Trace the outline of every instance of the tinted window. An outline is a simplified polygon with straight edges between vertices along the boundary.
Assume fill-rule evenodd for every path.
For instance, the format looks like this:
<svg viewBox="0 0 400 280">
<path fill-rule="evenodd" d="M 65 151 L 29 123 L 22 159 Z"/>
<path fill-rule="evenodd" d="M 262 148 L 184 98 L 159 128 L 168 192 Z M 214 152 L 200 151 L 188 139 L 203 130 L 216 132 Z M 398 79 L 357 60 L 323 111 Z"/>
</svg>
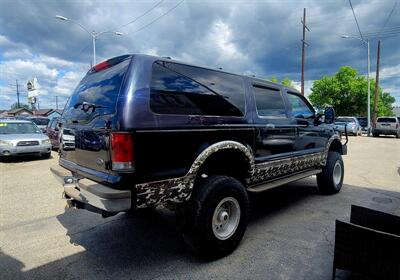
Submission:
<svg viewBox="0 0 400 280">
<path fill-rule="evenodd" d="M 79 84 L 70 98 L 65 108 L 63 116 L 71 120 L 85 120 L 93 118 L 100 113 L 103 114 L 111 114 L 115 112 L 115 108 L 121 84 L 128 67 L 130 61 L 129 59 L 123 61 L 120 63 L 99 72 L 89 72 Z M 81 104 L 86 101 L 99 107 L 92 111 L 92 109 L 85 111 L 81 109 L 83 107 L 77 105 Z"/>
<path fill-rule="evenodd" d="M 314 114 L 312 110 L 310 108 L 300 96 L 294 94 L 288 93 L 288 98 L 290 103 L 292 107 L 292 113 L 295 118 L 309 118 L 313 116 Z"/>
<path fill-rule="evenodd" d="M 0 121 L 0 134 L 37 134 L 41 133 L 40 129 L 33 123 L 19 123 L 5 122 L 1 123 Z"/>
<path fill-rule="evenodd" d="M 350 123 L 354 123 L 356 122 L 355 119 L 351 118 L 342 117 L 338 117 L 336 120 L 336 122 L 343 122 Z"/>
<path fill-rule="evenodd" d="M 258 86 L 253 86 L 254 93 L 256 102 L 257 111 L 260 116 L 286 116 L 285 106 L 284 105 L 280 90 L 276 89 Z"/>
<path fill-rule="evenodd" d="M 209 115 L 224 116 L 243 116 L 245 111 L 245 102 L 243 82 L 242 77 L 201 68 L 166 62 L 157 62 L 153 64 L 153 72 L 152 76 L 150 106 L 153 112 L 163 114 Z"/>
<path fill-rule="evenodd" d="M 378 117 L 377 122 L 383 122 L 392 123 L 396 123 L 396 118 L 390 118 L 380 117 L 382 118 L 379 118 Z"/>
<path fill-rule="evenodd" d="M 357 120 L 358 120 L 360 125 L 364 127 L 368 126 L 367 125 L 367 118 L 366 118 L 360 117 L 362 118 L 357 118 Z"/>
<path fill-rule="evenodd" d="M 32 119 L 28 119 L 33 122 L 37 125 L 46 125 L 48 124 L 50 120 L 46 118 L 30 118 Z"/>
</svg>

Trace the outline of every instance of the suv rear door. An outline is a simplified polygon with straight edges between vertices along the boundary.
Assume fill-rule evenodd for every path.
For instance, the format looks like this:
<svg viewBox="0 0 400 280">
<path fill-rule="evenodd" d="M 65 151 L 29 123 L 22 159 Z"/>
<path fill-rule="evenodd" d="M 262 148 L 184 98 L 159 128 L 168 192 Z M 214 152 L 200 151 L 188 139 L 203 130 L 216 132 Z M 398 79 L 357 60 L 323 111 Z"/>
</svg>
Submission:
<svg viewBox="0 0 400 280">
<path fill-rule="evenodd" d="M 116 112 L 117 101 L 130 61 L 130 56 L 121 56 L 107 61 L 96 66 L 86 75 L 77 87 L 66 105 L 62 119 L 62 128 L 60 138 L 61 146 L 60 144 L 61 153 L 60 164 L 69 169 L 79 173 L 83 173 L 88 177 L 96 181 L 107 181 L 110 168 L 108 167 L 110 159 L 109 146 L 109 134 L 111 127 L 112 118 Z"/>
</svg>

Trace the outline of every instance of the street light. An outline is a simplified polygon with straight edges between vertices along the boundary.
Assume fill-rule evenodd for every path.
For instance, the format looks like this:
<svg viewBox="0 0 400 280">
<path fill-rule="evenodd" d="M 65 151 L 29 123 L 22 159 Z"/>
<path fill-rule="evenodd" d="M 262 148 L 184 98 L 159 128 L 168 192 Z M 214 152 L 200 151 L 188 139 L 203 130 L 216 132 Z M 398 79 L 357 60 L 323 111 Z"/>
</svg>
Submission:
<svg viewBox="0 0 400 280">
<path fill-rule="evenodd" d="M 69 21 L 75 24 L 76 24 L 86 32 L 92 37 L 93 53 L 93 65 L 97 64 L 96 63 L 96 38 L 99 36 L 103 34 L 110 33 L 116 35 L 121 36 L 125 35 L 121 32 L 115 31 L 107 31 L 97 32 L 93 31 L 91 32 L 81 24 L 80 23 L 76 21 L 60 15 L 56 15 L 55 18 L 62 21 Z"/>
<path fill-rule="evenodd" d="M 367 128 L 368 136 L 370 136 L 370 129 L 371 131 L 370 122 L 370 76 L 370 48 L 369 39 L 366 40 L 362 38 L 356 36 L 348 35 L 343 35 L 340 37 L 344 38 L 348 38 L 360 40 L 361 42 L 367 46 L 367 74 L 368 90 L 367 109 Z"/>
</svg>

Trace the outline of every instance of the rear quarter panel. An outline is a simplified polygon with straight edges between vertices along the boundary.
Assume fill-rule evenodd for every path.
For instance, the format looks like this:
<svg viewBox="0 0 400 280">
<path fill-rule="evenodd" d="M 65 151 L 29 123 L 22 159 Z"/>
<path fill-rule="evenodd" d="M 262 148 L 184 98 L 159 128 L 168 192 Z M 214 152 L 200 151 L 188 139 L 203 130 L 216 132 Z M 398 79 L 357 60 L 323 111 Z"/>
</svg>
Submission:
<svg viewBox="0 0 400 280">
<path fill-rule="evenodd" d="M 246 93 L 246 114 L 242 117 L 226 117 L 157 114 L 152 112 L 149 105 L 151 76 L 153 62 L 160 59 L 144 56 L 139 56 L 134 58 L 124 90 L 118 101 L 118 116 L 117 130 L 134 132 L 135 177 L 137 181 L 154 181 L 160 179 L 177 177 L 186 174 L 194 160 L 205 148 L 219 141 L 230 140 L 239 142 L 251 147 L 254 145 L 254 133 L 251 123 L 251 101 Z"/>
</svg>

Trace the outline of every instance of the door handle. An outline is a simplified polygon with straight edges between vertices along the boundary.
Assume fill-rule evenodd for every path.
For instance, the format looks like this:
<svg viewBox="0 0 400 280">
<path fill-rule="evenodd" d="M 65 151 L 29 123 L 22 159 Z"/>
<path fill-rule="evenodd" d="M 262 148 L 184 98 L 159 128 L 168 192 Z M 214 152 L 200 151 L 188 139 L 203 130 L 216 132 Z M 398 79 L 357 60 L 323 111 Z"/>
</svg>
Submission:
<svg viewBox="0 0 400 280">
<path fill-rule="evenodd" d="M 266 128 L 270 129 L 274 129 L 275 127 L 275 125 L 271 123 L 267 123 L 269 124 L 266 124 Z"/>
</svg>

